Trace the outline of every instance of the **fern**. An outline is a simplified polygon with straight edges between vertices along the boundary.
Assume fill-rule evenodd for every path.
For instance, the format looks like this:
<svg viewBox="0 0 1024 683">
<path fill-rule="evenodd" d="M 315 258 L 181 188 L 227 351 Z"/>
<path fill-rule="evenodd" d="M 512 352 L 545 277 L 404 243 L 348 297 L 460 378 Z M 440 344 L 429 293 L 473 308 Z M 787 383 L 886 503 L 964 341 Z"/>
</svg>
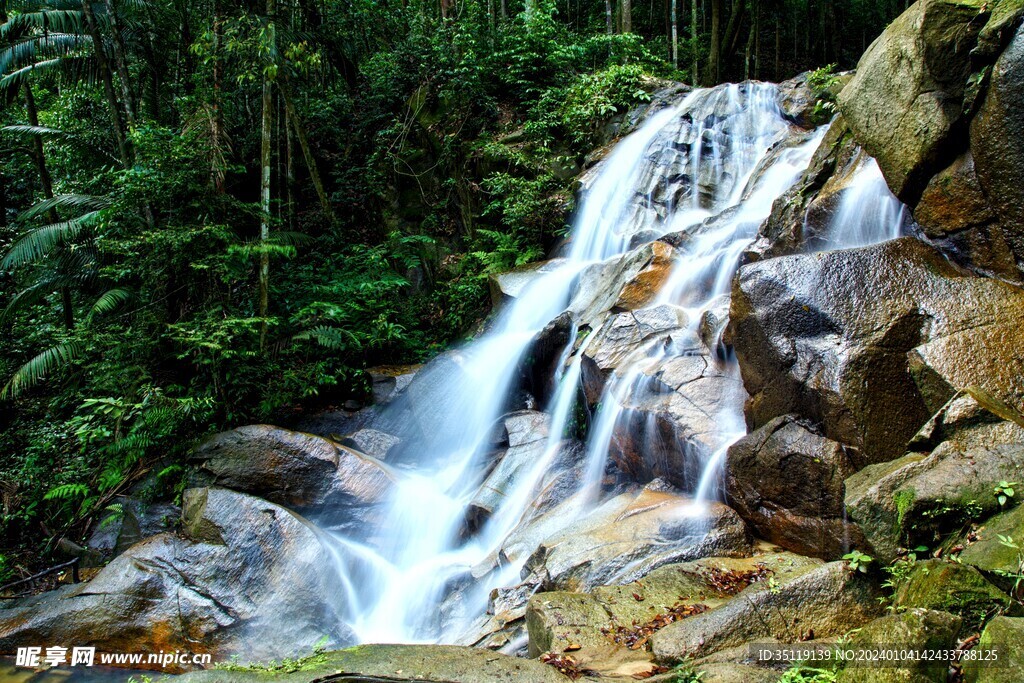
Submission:
<svg viewBox="0 0 1024 683">
<path fill-rule="evenodd" d="M 321 326 L 296 335 L 291 338 L 295 341 L 311 340 L 316 342 L 326 348 L 334 350 L 347 350 L 352 344 L 359 345 L 359 341 L 357 337 L 349 331 L 325 326 Z"/>
<path fill-rule="evenodd" d="M 35 262 L 48 255 L 57 247 L 72 240 L 87 228 L 95 224 L 99 217 L 99 211 L 92 211 L 76 218 L 36 228 L 17 241 L 11 248 L 0 265 L 1 269 L 8 270 Z M 22 214 L 23 218 L 31 211 L 35 210 L 39 204 Z"/>
<path fill-rule="evenodd" d="M 44 496 L 44 500 L 60 500 L 64 501 L 87 497 L 89 492 L 89 487 L 83 483 L 70 483 L 57 486 L 49 490 Z"/>
</svg>

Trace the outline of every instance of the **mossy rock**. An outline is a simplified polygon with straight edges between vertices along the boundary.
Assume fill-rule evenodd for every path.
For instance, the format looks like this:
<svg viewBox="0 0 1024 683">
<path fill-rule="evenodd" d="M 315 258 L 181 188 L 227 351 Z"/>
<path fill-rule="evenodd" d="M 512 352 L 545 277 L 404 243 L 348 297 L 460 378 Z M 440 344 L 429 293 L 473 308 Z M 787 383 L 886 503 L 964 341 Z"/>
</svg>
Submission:
<svg viewBox="0 0 1024 683">
<path fill-rule="evenodd" d="M 905 612 L 876 619 L 863 627 L 850 643 L 851 649 L 884 647 L 888 649 L 925 651 L 955 648 L 958 635 L 961 629 L 961 618 L 941 611 L 914 608 Z M 937 659 L 933 661 L 910 661 L 903 666 L 848 665 L 838 676 L 837 683 L 946 683 L 948 667 L 947 661 Z"/>
<path fill-rule="evenodd" d="M 975 567 L 941 560 L 928 560 L 917 564 L 908 579 L 897 591 L 894 602 L 897 608 L 923 608 L 948 612 L 963 618 L 964 632 L 978 631 L 989 618 L 1006 613 L 1017 615 L 1022 614 L 1020 606 L 1013 602 L 1010 597 L 984 578 Z"/>
<path fill-rule="evenodd" d="M 968 662 L 964 667 L 965 683 L 1020 683 L 1024 678 L 1024 618 L 997 617 L 990 622 L 981 636 L 975 651 L 980 652 L 996 648 L 999 658 L 996 663 L 990 662 Z"/>
<path fill-rule="evenodd" d="M 1003 544 L 999 536 L 1012 538 L 1017 545 L 1024 547 L 1024 505 L 1019 505 L 991 518 L 977 532 L 977 540 L 967 546 L 960 556 L 961 561 L 979 569 L 996 584 L 1008 590 L 1015 581 L 1015 577 L 1021 569 L 1022 551 Z"/>
<path fill-rule="evenodd" d="M 197 672 L 173 679 L 173 683 L 262 683 L 268 681 L 279 681 L 283 683 L 306 683 L 328 680 L 344 683 L 369 683 L 375 681 L 404 682 L 485 683 L 563 683 L 570 680 L 551 667 L 534 660 L 519 659 L 487 650 L 466 647 L 431 645 L 363 645 L 344 650 L 324 653 L 302 660 L 281 665 L 232 670 L 212 670 Z"/>
</svg>

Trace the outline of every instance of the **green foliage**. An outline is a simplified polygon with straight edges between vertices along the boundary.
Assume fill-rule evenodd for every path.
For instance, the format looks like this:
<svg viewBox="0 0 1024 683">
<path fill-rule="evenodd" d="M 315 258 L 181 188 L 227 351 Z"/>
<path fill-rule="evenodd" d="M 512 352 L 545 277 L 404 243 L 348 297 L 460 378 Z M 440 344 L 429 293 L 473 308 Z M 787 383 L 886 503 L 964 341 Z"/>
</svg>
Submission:
<svg viewBox="0 0 1024 683">
<path fill-rule="evenodd" d="M 867 573 L 871 564 L 874 560 L 874 558 L 857 550 L 853 550 L 842 557 L 847 563 L 848 568 L 852 571 L 856 572 Z"/>
<path fill-rule="evenodd" d="M 1001 508 L 1014 498 L 1015 493 L 1014 488 L 1018 484 L 1015 482 L 1000 481 L 993 489 L 994 494 L 1000 507 Z"/>
<path fill-rule="evenodd" d="M 808 77 L 808 84 L 815 96 L 815 105 L 812 114 L 812 119 L 817 123 L 824 123 L 830 120 L 837 112 L 837 95 L 836 88 L 839 83 L 839 79 L 835 72 L 837 64 L 829 64 L 812 71 Z"/>
<path fill-rule="evenodd" d="M 674 683 L 700 683 L 704 677 L 704 672 L 696 670 L 691 662 L 684 662 L 675 666 L 669 673 L 669 679 Z"/>
<path fill-rule="evenodd" d="M 838 679 L 838 671 L 834 669 L 818 668 L 797 665 L 785 671 L 779 681 L 779 683 L 835 683 Z"/>
</svg>

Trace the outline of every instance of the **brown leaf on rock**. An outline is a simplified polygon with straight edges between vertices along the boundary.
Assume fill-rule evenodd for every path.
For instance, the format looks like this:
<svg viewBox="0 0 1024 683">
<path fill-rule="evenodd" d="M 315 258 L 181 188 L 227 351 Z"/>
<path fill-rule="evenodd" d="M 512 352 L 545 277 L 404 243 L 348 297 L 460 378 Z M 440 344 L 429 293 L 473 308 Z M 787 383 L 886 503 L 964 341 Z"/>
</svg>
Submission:
<svg viewBox="0 0 1024 683">
<path fill-rule="evenodd" d="M 646 646 L 651 636 L 657 631 L 669 624 L 684 618 L 705 612 L 709 609 L 707 605 L 680 603 L 665 612 L 640 625 L 635 623 L 631 626 L 616 625 L 602 630 L 602 632 L 614 642 L 624 645 L 633 650 L 638 650 Z"/>
</svg>

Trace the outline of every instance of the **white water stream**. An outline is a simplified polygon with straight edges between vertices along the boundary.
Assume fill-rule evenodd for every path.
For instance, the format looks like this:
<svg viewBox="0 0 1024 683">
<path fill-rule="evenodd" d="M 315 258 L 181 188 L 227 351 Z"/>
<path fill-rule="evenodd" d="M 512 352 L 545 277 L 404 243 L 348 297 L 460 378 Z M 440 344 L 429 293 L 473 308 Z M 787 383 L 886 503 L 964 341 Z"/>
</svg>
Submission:
<svg viewBox="0 0 1024 683">
<path fill-rule="evenodd" d="M 514 405 L 521 363 L 539 332 L 568 307 L 588 266 L 621 257 L 633 247 L 672 233 L 682 233 L 672 273 L 652 306 L 672 306 L 687 321 L 683 328 L 641 344 L 608 378 L 601 401 L 586 430 L 586 444 L 575 465 L 569 512 L 542 528 L 547 535 L 583 517 L 600 503 L 610 443 L 665 361 L 694 353 L 716 353 L 733 390 L 718 398 L 713 447 L 696 454 L 700 473 L 689 488 L 696 509 L 719 494 L 718 475 L 727 447 L 746 431 L 742 415 L 743 394 L 736 365 L 725 352 L 695 349 L 692 342 L 707 311 L 724 310 L 738 260 L 770 213 L 773 202 L 800 178 L 824 134 L 824 128 L 807 135 L 787 124 L 776 103 L 778 89 L 770 84 L 750 83 L 692 91 L 677 105 L 655 113 L 613 149 L 582 196 L 565 257 L 545 265 L 501 311 L 485 336 L 422 370 L 402 415 L 386 415 L 404 439 L 393 497 L 372 529 L 358 538 L 342 538 L 337 560 L 350 625 L 362 642 L 451 642 L 473 617 L 483 614 L 490 589 L 518 583 L 522 558 L 501 564 L 503 544 L 534 517 L 537 499 L 550 483 L 565 452 L 565 436 L 577 426 L 583 356 L 596 333 L 577 343 L 575 326 L 555 372 L 556 385 L 546 408 L 548 435 L 525 459 L 497 465 L 507 475 L 491 513 L 476 528 L 467 528 L 467 512 L 492 470 L 496 424 Z M 889 194 L 873 160 L 865 156 L 834 214 L 834 246 L 856 246 L 896 236 L 902 224 L 901 206 Z M 462 619 L 445 619 L 442 603 L 458 587 Z"/>
</svg>

